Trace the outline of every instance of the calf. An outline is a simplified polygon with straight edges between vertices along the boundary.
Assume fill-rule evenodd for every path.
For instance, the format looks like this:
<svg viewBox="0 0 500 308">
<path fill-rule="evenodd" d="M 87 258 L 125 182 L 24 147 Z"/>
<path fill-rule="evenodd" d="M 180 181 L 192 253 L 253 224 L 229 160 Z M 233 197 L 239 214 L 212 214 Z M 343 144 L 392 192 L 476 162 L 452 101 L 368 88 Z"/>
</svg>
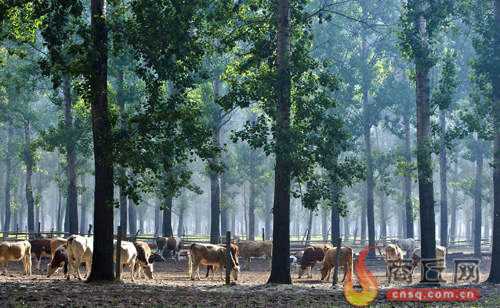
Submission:
<svg viewBox="0 0 500 308">
<path fill-rule="evenodd" d="M 40 238 L 32 240 L 29 241 L 31 245 L 31 256 L 36 259 L 36 270 L 40 271 L 41 273 L 41 266 L 40 268 L 41 258 L 43 256 L 51 256 L 51 249 L 50 245 L 51 239 L 45 238 Z"/>
<path fill-rule="evenodd" d="M 269 269 L 271 268 L 272 262 L 272 249 L 273 245 L 272 241 L 252 242 L 254 241 L 244 241 L 242 242 L 237 242 L 236 246 L 237 245 L 239 249 L 239 254 L 244 258 L 245 266 L 249 266 L 252 257 L 260 257 L 267 256 L 269 260 Z"/>
<path fill-rule="evenodd" d="M 24 269 L 24 274 L 30 276 L 31 274 L 31 245 L 29 241 L 22 241 L 18 242 L 6 242 L 0 243 L 0 260 L 3 264 L 3 275 L 7 275 L 7 267 L 10 260 L 17 261 L 22 260 Z"/>
<path fill-rule="evenodd" d="M 53 260 L 55 253 L 56 250 L 59 246 L 64 245 L 66 244 L 67 240 L 68 239 L 57 237 L 53 238 L 52 238 L 50 242 L 51 254 L 51 261 Z"/>
<path fill-rule="evenodd" d="M 395 266 L 400 268 L 401 264 L 401 263 L 403 259 L 403 252 L 401 248 L 400 248 L 395 244 L 390 244 L 385 247 L 386 270 L 386 277 L 388 277 L 388 283 L 390 283 L 391 275 L 391 270 L 389 270 Z"/>
<path fill-rule="evenodd" d="M 53 256 L 50 262 L 47 266 L 47 277 L 51 277 L 58 269 L 64 266 L 65 266 L 66 254 L 66 244 L 64 244 L 55 249 L 54 253 L 53 251 Z M 65 272 L 66 276 L 67 272 Z"/>
<path fill-rule="evenodd" d="M 308 278 L 312 278 L 312 270 L 317 262 L 323 262 L 327 251 L 333 247 L 330 245 L 322 244 L 324 245 L 313 245 L 306 248 L 305 250 L 298 269 L 298 278 L 300 279 L 304 274 L 307 269 L 308 273 Z"/>
<path fill-rule="evenodd" d="M 143 242 L 135 242 L 134 245 L 137 251 L 137 257 L 135 265 L 135 269 L 138 277 L 142 274 L 145 279 L 146 274 L 150 279 L 153 279 L 153 264 L 150 264 L 149 259 L 151 255 L 151 250 L 148 244 Z"/>
<path fill-rule="evenodd" d="M 121 276 L 123 265 L 126 265 L 130 267 L 131 280 L 134 281 L 134 272 L 135 264 L 137 256 L 137 252 L 136 248 L 133 243 L 124 241 L 126 242 L 121 242 L 120 268 L 120 279 L 122 278 L 122 274 Z M 114 248 L 113 254 L 114 256 L 114 261 L 116 262 L 117 241 L 115 239 L 113 248 Z"/>
<path fill-rule="evenodd" d="M 157 246 L 157 251 L 160 252 L 158 251 L 163 251 L 164 248 L 166 244 L 167 240 L 167 238 L 159 236 L 159 238 L 158 236 L 156 240 Z"/>
<path fill-rule="evenodd" d="M 71 266 L 72 266 L 76 273 L 79 280 L 82 280 L 79 269 L 79 265 L 83 262 L 85 262 L 87 271 L 85 277 L 88 277 L 90 270 L 92 261 L 93 249 L 93 237 L 88 238 L 77 235 L 73 235 L 68 238 L 66 245 L 66 258 L 64 268 L 65 266 L 65 273 L 67 268 L 67 279 L 70 280 L 71 274 L 70 276 Z"/>
<path fill-rule="evenodd" d="M 441 278 L 442 272 L 445 271 L 446 267 L 446 248 L 442 246 L 437 245 L 436 248 L 436 266 L 438 267 L 439 275 L 440 280 Z M 411 258 L 412 260 L 412 268 L 411 272 L 412 274 L 417 266 L 421 266 L 421 248 L 418 248 L 413 251 Z"/>
<path fill-rule="evenodd" d="M 336 259 L 337 247 L 330 249 L 326 252 L 323 267 L 321 270 L 321 280 L 324 280 L 327 276 L 326 281 L 329 281 L 331 271 L 335 266 Z M 339 266 L 342 266 L 344 269 L 344 276 L 342 281 L 344 281 L 346 277 L 348 270 L 352 270 L 353 260 L 353 251 L 351 247 L 347 246 L 341 248 L 339 260 Z"/>
<path fill-rule="evenodd" d="M 152 253 L 150 257 L 149 258 L 149 263 L 160 262 L 164 262 L 166 261 L 161 254 L 157 253 Z"/>
<path fill-rule="evenodd" d="M 238 258 L 238 246 L 234 245 L 236 244 L 231 244 L 230 248 L 232 257 L 235 261 L 236 265 L 238 265 L 239 267 Z M 217 265 L 213 266 L 212 265 L 208 265 L 207 268 L 206 279 L 208 276 L 210 271 L 212 271 L 214 276 L 216 269 L 217 271 Z M 218 246 L 222 247 L 226 247 L 226 244 L 218 244 Z M 221 270 L 222 272 L 222 269 Z"/>
<path fill-rule="evenodd" d="M 218 266 L 222 269 L 226 264 L 226 248 L 220 246 L 209 244 L 192 244 L 190 248 L 189 263 L 189 275 L 193 281 L 196 272 L 198 278 L 196 279 L 200 280 L 199 269 L 200 266 L 206 266 L 211 265 Z M 231 254 L 231 260 L 229 266 L 234 280 L 238 280 L 239 268 Z M 221 279 L 224 277 L 221 269 Z M 214 272 L 212 278 L 214 278 Z"/>
</svg>

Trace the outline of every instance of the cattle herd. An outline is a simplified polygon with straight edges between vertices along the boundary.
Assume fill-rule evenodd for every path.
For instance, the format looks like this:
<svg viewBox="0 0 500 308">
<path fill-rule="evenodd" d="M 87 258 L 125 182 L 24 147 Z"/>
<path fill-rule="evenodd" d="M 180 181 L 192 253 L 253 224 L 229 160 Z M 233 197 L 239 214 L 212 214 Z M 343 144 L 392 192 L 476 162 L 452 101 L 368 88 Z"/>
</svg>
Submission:
<svg viewBox="0 0 500 308">
<path fill-rule="evenodd" d="M 93 245 L 93 238 L 73 235 L 66 239 L 58 237 L 50 239 L 44 238 L 14 242 L 0 242 L 0 260 L 3 264 L 3 275 L 6 275 L 9 261 L 17 261 L 22 260 L 24 267 L 24 275 L 31 275 L 31 257 L 36 259 L 36 270 L 41 271 L 40 263 L 42 256 L 50 256 L 50 261 L 47 267 L 47 277 L 51 277 L 58 269 L 63 268 L 66 279 L 71 280 L 71 270 L 77 279 L 83 280 L 79 269 L 81 263 L 86 263 L 85 279 L 89 275 L 92 263 Z M 153 279 L 153 262 L 158 261 L 165 261 L 161 253 L 166 248 L 171 251 L 173 260 L 179 261 L 180 251 L 182 247 L 180 238 L 170 237 L 171 238 L 159 237 L 156 240 L 158 252 L 152 254 L 150 246 L 146 243 L 137 241 L 133 243 L 125 239 L 121 242 L 120 265 L 120 272 L 124 265 L 129 267 L 131 280 L 135 281 L 134 277 L 140 277 Z M 189 260 L 188 264 L 189 276 L 192 280 L 200 279 L 199 266 L 207 266 L 206 278 L 212 270 L 212 280 L 218 268 L 222 279 L 223 270 L 226 266 L 226 244 L 217 245 L 193 243 L 189 248 Z M 316 263 L 323 263 L 321 270 L 321 280 L 329 281 L 331 270 L 335 267 L 336 261 L 337 248 L 327 244 L 313 245 L 306 248 L 297 267 L 298 278 L 302 278 L 306 273 L 308 278 L 312 278 L 312 270 Z M 232 278 L 237 281 L 240 270 L 239 257 L 243 258 L 244 264 L 241 268 L 250 268 L 250 261 L 252 257 L 268 257 L 270 269 L 272 262 L 272 241 L 257 242 L 249 241 L 238 241 L 230 246 L 230 262 L 229 266 Z M 386 275 L 390 284 L 390 272 L 403 261 L 404 251 L 411 251 L 411 274 L 415 267 L 420 265 L 420 248 L 415 249 L 413 239 L 401 239 L 385 247 Z M 344 268 L 343 282 L 345 280 L 347 271 L 353 269 L 353 250 L 350 246 L 341 247 L 339 259 L 339 266 Z M 436 255 L 440 268 L 444 269 L 446 251 L 444 247 L 436 246 Z M 114 255 L 116 260 L 117 241 L 114 240 Z"/>
</svg>

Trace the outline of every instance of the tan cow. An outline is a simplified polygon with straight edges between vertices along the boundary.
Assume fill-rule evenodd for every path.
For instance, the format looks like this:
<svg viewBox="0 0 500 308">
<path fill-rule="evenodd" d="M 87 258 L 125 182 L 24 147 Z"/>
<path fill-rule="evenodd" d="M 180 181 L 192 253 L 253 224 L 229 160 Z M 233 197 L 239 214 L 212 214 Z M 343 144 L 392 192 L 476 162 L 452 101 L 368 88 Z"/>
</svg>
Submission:
<svg viewBox="0 0 500 308">
<path fill-rule="evenodd" d="M 326 252 L 323 267 L 321 270 L 321 280 L 324 280 L 327 276 L 326 281 L 329 281 L 331 270 L 335 267 L 337 247 L 333 247 L 335 248 L 330 249 Z M 345 246 L 346 247 L 341 247 L 341 251 L 339 261 L 339 265 L 344 268 L 344 276 L 342 281 L 346 280 L 347 271 L 352 270 L 353 262 L 353 251 L 351 247 Z"/>
<path fill-rule="evenodd" d="M 135 242 L 134 245 L 137 251 L 137 257 L 135 265 L 137 275 L 135 276 L 140 277 L 142 273 L 143 279 L 147 275 L 151 279 L 153 279 L 153 264 L 149 264 L 149 259 L 151 255 L 151 250 L 148 244 L 143 242 Z"/>
<path fill-rule="evenodd" d="M 24 268 L 24 273 L 30 276 L 31 274 L 31 244 L 25 240 L 26 241 L 14 242 L 6 242 L 0 243 L 0 260 L 3 264 L 3 275 L 7 275 L 7 267 L 10 260 L 17 261 L 22 260 Z"/>
<path fill-rule="evenodd" d="M 217 245 L 209 244 L 195 244 L 197 243 L 191 245 L 190 250 L 189 261 L 189 275 L 193 281 L 195 278 L 195 273 L 196 271 L 198 281 L 200 280 L 199 269 L 200 266 L 206 266 L 211 265 L 220 267 L 222 270 L 222 268 L 226 266 L 226 248 Z M 237 280 L 240 268 L 236 264 L 234 259 L 230 253 L 231 258 L 230 269 L 234 280 Z M 223 271 L 221 270 L 221 279 L 223 279 Z M 212 279 L 214 279 L 214 273 L 213 271 Z"/>
<path fill-rule="evenodd" d="M 121 242 L 120 268 L 120 278 L 121 280 L 123 276 L 121 275 L 122 271 L 123 265 L 125 265 L 129 266 L 130 270 L 131 280 L 135 282 L 134 276 L 134 272 L 135 264 L 137 256 L 137 250 L 133 243 L 125 241 L 126 242 Z M 114 261 L 116 262 L 117 241 L 115 239 L 114 243 L 113 250 Z"/>
<path fill-rule="evenodd" d="M 391 277 L 390 273 L 390 269 L 394 267 L 400 267 L 403 259 L 404 258 L 403 251 L 398 245 L 394 244 L 390 244 L 385 247 L 386 274 L 386 277 L 388 277 L 388 283 L 390 283 Z"/>
<path fill-rule="evenodd" d="M 236 265 L 239 266 L 238 257 L 239 252 L 238 248 L 239 247 L 234 244 L 231 244 L 230 247 L 231 251 L 230 252 L 234 260 Z M 214 276 L 216 269 L 217 271 L 217 265 L 214 266 L 210 265 L 208 267 L 207 265 L 207 270 L 206 277 L 204 278 L 208 278 L 210 270 L 211 271 L 212 271 Z M 226 247 L 226 244 L 218 244 L 218 246 L 225 247 Z"/>
<path fill-rule="evenodd" d="M 244 258 L 245 267 L 248 267 L 252 257 L 260 257 L 267 256 L 269 260 L 269 269 L 271 268 L 272 262 L 272 253 L 273 245 L 272 241 L 264 241 L 260 242 L 248 241 L 236 242 L 239 249 L 239 255 Z"/>
<path fill-rule="evenodd" d="M 444 273 L 446 266 L 446 248 L 442 246 L 438 245 L 436 245 L 436 258 L 437 260 L 436 265 L 439 269 L 439 273 L 440 279 L 443 271 Z M 421 266 L 421 248 L 419 247 L 413 251 L 411 258 L 412 258 L 412 268 L 411 272 L 412 274 L 416 266 Z"/>
<path fill-rule="evenodd" d="M 71 274 L 70 276 L 71 267 L 72 265 L 77 275 L 78 280 L 83 280 L 80 274 L 79 267 L 82 262 L 86 263 L 87 272 L 85 276 L 86 278 L 90 274 L 90 270 L 92 261 L 94 241 L 93 237 L 85 237 L 77 235 L 73 235 L 68 238 L 66 245 L 66 259 L 65 270 L 67 267 L 67 279 L 70 280 Z"/>
<path fill-rule="evenodd" d="M 324 262 L 325 255 L 327 251 L 333 247 L 332 245 L 322 244 L 317 245 L 312 245 L 306 248 L 305 250 L 299 266 L 298 267 L 298 278 L 300 279 L 304 274 L 307 269 L 308 273 L 308 277 L 312 279 L 312 270 L 317 262 Z"/>
<path fill-rule="evenodd" d="M 51 261 L 53 260 L 55 252 L 58 247 L 62 245 L 65 245 L 67 241 L 67 239 L 59 237 L 55 237 L 50 240 L 51 256 Z"/>
</svg>

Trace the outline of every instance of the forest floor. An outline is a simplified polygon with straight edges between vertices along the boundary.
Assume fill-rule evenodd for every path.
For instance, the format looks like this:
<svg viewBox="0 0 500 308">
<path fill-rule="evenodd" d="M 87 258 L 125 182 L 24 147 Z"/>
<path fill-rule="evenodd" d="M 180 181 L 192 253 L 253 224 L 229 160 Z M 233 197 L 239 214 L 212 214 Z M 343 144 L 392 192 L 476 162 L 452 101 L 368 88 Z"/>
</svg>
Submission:
<svg viewBox="0 0 500 308">
<path fill-rule="evenodd" d="M 23 275 L 21 262 L 9 262 L 8 275 L 0 276 L 0 307 L 134 307 L 138 306 L 151 307 L 302 307 L 350 307 L 344 296 L 342 282 L 332 289 L 331 283 L 320 281 L 320 274 L 318 270 L 322 266 L 317 264 L 312 279 L 297 279 L 296 269 L 292 267 L 292 285 L 266 285 L 269 276 L 268 263 L 265 259 L 254 259 L 249 270 L 242 270 L 238 281 L 227 286 L 220 279 L 220 274 L 216 274 L 216 279 L 205 278 L 205 266 L 200 271 L 201 281 L 189 280 L 187 259 L 183 258 L 180 262 L 163 262 L 154 264 L 155 279 L 138 279 L 131 283 L 128 267 L 124 268 L 123 281 L 103 284 L 89 284 L 73 279 L 69 282 L 64 279 L 61 272 L 48 279 L 44 270 L 43 275 L 36 271 L 30 278 Z M 480 262 L 481 284 L 457 286 L 463 288 L 477 288 L 481 298 L 473 302 L 396 302 L 387 300 L 386 293 L 389 288 L 413 287 L 399 282 L 388 287 L 385 275 L 385 266 L 383 261 L 367 261 L 367 267 L 376 277 L 379 287 L 378 295 L 371 306 L 376 307 L 500 307 L 500 298 L 499 285 L 483 283 L 487 277 L 491 261 L 486 257 Z M 443 288 L 453 288 L 453 261 L 448 261 L 444 279 L 448 282 L 440 286 Z M 413 276 L 413 282 L 419 282 L 418 268 Z M 46 267 L 48 259 L 42 259 L 42 269 Z M 342 269 L 339 273 L 339 281 L 344 277 Z M 84 273 L 86 267 L 82 266 L 80 271 Z M 357 279 L 353 278 L 355 286 Z"/>
</svg>

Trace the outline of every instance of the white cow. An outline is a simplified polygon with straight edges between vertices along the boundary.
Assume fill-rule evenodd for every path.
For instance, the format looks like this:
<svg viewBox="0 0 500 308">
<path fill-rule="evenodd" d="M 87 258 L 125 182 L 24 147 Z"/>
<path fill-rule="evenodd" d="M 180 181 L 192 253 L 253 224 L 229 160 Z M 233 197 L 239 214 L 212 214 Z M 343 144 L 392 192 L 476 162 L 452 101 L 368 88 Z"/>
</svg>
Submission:
<svg viewBox="0 0 500 308">
<path fill-rule="evenodd" d="M 88 237 L 88 238 L 77 235 L 73 235 L 68 238 L 66 245 L 67 246 L 66 253 L 66 259 L 65 268 L 67 267 L 67 279 L 70 280 L 70 270 L 72 265 L 77 274 L 77 279 L 82 280 L 79 269 L 79 265 L 83 262 L 87 263 L 86 264 L 86 273 L 85 277 L 88 277 L 90 270 L 92 261 L 93 249 L 93 237 Z M 69 262 L 71 266 L 68 266 Z"/>
<path fill-rule="evenodd" d="M 134 269 L 137 256 L 137 251 L 133 243 L 123 241 L 125 242 L 121 242 L 120 268 L 120 279 L 123 277 L 121 276 L 122 270 L 124 264 L 128 266 L 129 266 L 131 275 L 131 280 L 134 281 Z M 117 242 L 115 239 L 113 249 L 114 260 L 116 263 L 116 250 Z"/>
<path fill-rule="evenodd" d="M 397 244 L 398 247 L 407 254 L 408 254 L 408 250 L 410 253 L 414 251 L 415 247 L 414 240 L 413 238 L 407 238 L 405 239 L 398 239 L 397 241 L 393 242 L 393 244 Z"/>
</svg>

